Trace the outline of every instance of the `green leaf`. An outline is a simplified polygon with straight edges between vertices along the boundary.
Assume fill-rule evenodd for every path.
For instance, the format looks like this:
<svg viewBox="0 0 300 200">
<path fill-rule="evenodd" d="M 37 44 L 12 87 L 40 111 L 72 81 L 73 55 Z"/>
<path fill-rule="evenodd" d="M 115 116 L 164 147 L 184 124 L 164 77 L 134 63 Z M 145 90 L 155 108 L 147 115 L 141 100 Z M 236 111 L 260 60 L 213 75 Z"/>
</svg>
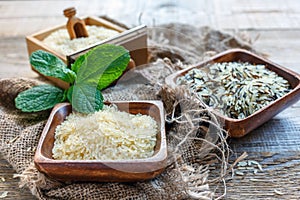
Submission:
<svg viewBox="0 0 300 200">
<path fill-rule="evenodd" d="M 72 100 L 73 90 L 74 86 L 70 86 L 67 91 L 67 97 L 68 101 L 72 104 Z"/>
<path fill-rule="evenodd" d="M 77 75 L 76 83 L 80 84 L 85 83 L 91 86 L 95 86 L 99 91 L 105 88 L 122 75 L 123 72 L 126 68 L 129 62 L 130 58 L 129 52 L 125 48 L 121 46 L 117 46 L 109 44 L 105 44 L 97 47 L 92 50 L 87 54 L 85 58 L 81 57 L 79 61 L 77 62 L 81 64 L 80 68 L 74 65 L 74 70 L 76 67 Z"/>
<path fill-rule="evenodd" d="M 78 57 L 74 63 L 70 65 L 72 66 L 71 67 L 72 71 L 74 71 L 76 74 L 83 63 L 86 59 L 87 57 L 91 52 L 92 51 L 88 51 L 88 52 Z"/>
<path fill-rule="evenodd" d="M 73 86 L 72 90 L 70 90 L 72 94 L 72 106 L 77 112 L 86 113 L 92 113 L 99 110 L 103 108 L 103 97 L 100 90 L 99 91 L 96 87 L 84 84 L 77 84 Z"/>
<path fill-rule="evenodd" d="M 33 87 L 18 94 L 18 95 L 15 99 L 15 103 L 16 107 L 24 112 L 35 112 L 45 110 L 51 108 L 58 103 L 62 102 L 64 101 L 66 97 L 64 94 L 64 90 L 61 89 L 51 85 L 39 85 Z"/>
<path fill-rule="evenodd" d="M 40 73 L 46 76 L 49 76 L 57 78 L 62 80 L 68 83 L 74 83 L 74 82 L 76 78 L 76 73 L 69 69 L 64 62 L 55 56 L 49 53 L 42 50 L 38 50 L 38 51 L 33 52 L 30 57 L 30 62 L 34 69 L 36 70 Z"/>
</svg>

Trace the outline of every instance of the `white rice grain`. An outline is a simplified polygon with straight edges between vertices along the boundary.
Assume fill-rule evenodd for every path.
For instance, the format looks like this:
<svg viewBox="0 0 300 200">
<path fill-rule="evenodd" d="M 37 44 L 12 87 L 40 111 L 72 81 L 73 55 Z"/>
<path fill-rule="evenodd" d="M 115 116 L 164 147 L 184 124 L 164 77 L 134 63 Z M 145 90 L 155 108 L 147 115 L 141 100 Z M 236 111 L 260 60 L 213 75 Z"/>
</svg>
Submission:
<svg viewBox="0 0 300 200">
<path fill-rule="evenodd" d="M 52 33 L 47 37 L 42 41 L 47 45 L 47 46 L 55 51 L 63 54 L 64 55 L 69 55 L 81 49 L 85 48 L 98 42 L 114 36 L 120 33 L 117 31 L 103 27 L 95 26 L 91 26 L 87 25 L 86 28 L 89 35 L 89 37 L 84 38 L 76 38 L 72 40 L 70 40 L 69 33 L 68 35 L 67 29 L 60 29 Z"/>
<path fill-rule="evenodd" d="M 92 114 L 85 115 L 78 113 L 71 113 L 63 123 L 56 128 L 54 146 L 52 151 L 54 159 L 65 160 L 113 160 L 134 159 L 138 159 L 151 157 L 154 153 L 154 148 L 156 144 L 157 124 L 153 118 L 147 115 L 143 115 L 139 114 L 135 115 L 119 111 L 115 106 L 104 106 L 103 110 L 101 110 Z"/>
</svg>

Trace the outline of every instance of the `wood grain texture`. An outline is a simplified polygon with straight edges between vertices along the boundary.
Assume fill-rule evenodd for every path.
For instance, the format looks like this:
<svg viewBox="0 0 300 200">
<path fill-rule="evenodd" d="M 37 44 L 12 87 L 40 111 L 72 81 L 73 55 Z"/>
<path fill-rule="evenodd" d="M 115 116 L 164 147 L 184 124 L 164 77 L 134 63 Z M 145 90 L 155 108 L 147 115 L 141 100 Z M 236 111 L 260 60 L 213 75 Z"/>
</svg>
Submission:
<svg viewBox="0 0 300 200">
<path fill-rule="evenodd" d="M 293 0 L 277 0 L 276 3 L 270 0 L 265 1 L 255 0 L 250 2 L 245 0 L 227 0 L 223 1 L 215 0 L 203 0 L 199 1 L 191 0 L 179 0 L 177 1 L 167 0 L 160 2 L 153 1 L 131 0 L 124 1 L 112 0 L 105 2 L 94 0 L 88 2 L 81 0 L 73 1 L 69 0 L 59 1 L 55 0 L 39 1 L 8 1 L 1 1 L 0 12 L 1 12 L 0 21 L 0 27 L 7 27 L 4 29 L 0 29 L 0 36 L 14 36 L 31 34 L 39 30 L 59 24 L 67 22 L 63 14 L 63 9 L 73 6 L 77 8 L 78 13 L 77 16 L 94 15 L 107 15 L 121 22 L 130 26 L 145 23 L 150 26 L 163 23 L 172 22 L 190 23 L 199 26 L 209 26 L 219 29 L 249 30 L 258 29 L 263 30 L 300 29 L 300 2 Z"/>
<path fill-rule="evenodd" d="M 300 156 L 299 151 L 296 153 L 279 153 L 275 154 L 265 153 L 250 153 L 247 160 L 253 160 L 258 161 L 262 166 L 263 170 L 261 173 L 260 171 L 255 174 L 254 175 L 253 170 L 246 170 L 243 175 L 235 175 L 231 180 L 227 180 L 227 190 L 228 196 L 224 199 L 269 199 L 275 200 L 290 199 L 294 200 L 299 199 L 300 195 L 299 186 L 298 182 L 300 178 Z"/>
<path fill-rule="evenodd" d="M 0 53 L 1 57 L 0 68 L 0 77 L 2 78 L 21 77 L 36 78 L 38 77 L 37 73 L 33 72 L 30 67 L 28 58 L 29 59 L 26 46 L 25 39 L 26 38 L 20 37 L 14 37 L 4 38 L 0 37 Z"/>
<path fill-rule="evenodd" d="M 149 25 L 173 21 L 189 23 L 199 26 L 207 25 L 216 28 L 232 32 L 243 31 L 254 40 L 253 47 L 259 51 L 269 55 L 269 59 L 296 72 L 300 73 L 300 1 L 292 0 L 279 0 L 275 2 L 270 0 L 226 0 L 180 1 L 139 1 L 131 0 L 125 1 L 111 0 L 107 2 L 93 0 L 88 3 L 84 1 L 59 1 L 55 0 L 41 1 L 10 1 L 0 1 L 0 27 L 6 27 L 0 29 L 0 78 L 21 77 L 38 78 L 37 74 L 30 69 L 25 41 L 25 36 L 55 25 L 67 22 L 62 14 L 62 10 L 67 7 L 74 6 L 78 9 L 78 16 L 89 15 L 107 15 L 127 25 L 137 25 L 140 21 Z M 227 182 L 227 194 L 226 199 L 300 199 L 300 193 L 299 189 L 300 171 L 300 102 L 298 102 L 243 138 L 230 140 L 230 145 L 234 153 L 232 161 L 246 151 L 249 155 L 248 159 L 258 160 L 265 170 L 255 175 L 250 172 L 242 176 L 235 176 Z M 4 199 L 35 199 L 26 188 L 18 189 L 18 179 L 12 179 L 14 171 L 0 154 L 0 176 L 5 178 L 4 182 L 0 180 L 0 196 L 4 191 L 8 191 L 8 196 Z"/>
<path fill-rule="evenodd" d="M 17 178 L 13 178 L 13 176 L 16 172 L 12 169 L 11 165 L 4 159 L 2 155 L 0 155 L 0 196 L 3 192 L 7 191 L 8 193 L 6 198 L 3 199 L 18 199 L 25 200 L 36 199 L 26 187 L 21 189 L 20 187 L 19 189 L 19 179 Z"/>
</svg>

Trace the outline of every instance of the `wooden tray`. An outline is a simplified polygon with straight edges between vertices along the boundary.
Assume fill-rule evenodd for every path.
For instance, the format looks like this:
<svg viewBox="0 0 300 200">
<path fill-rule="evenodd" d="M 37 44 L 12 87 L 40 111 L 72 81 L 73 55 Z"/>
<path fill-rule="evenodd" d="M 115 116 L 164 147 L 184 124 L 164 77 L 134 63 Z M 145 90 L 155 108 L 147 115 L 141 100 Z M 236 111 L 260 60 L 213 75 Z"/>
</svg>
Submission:
<svg viewBox="0 0 300 200">
<path fill-rule="evenodd" d="M 149 115 L 155 119 L 158 125 L 157 142 L 155 148 L 155 152 L 153 156 L 149 158 L 142 159 L 115 161 L 87 160 L 54 160 L 52 157 L 52 149 L 54 145 L 54 138 L 55 128 L 64 121 L 66 117 L 72 112 L 72 106 L 68 103 L 62 103 L 54 107 L 43 131 L 38 145 L 34 159 L 35 164 L 38 170 L 51 178 L 62 181 L 85 181 L 108 182 L 126 182 L 139 181 L 151 179 L 160 174 L 164 169 L 166 165 L 167 153 L 163 104 L 159 101 L 127 101 L 122 102 L 110 102 L 118 106 L 119 110 L 135 114 L 139 113 Z"/>
<path fill-rule="evenodd" d="M 285 78 L 290 84 L 292 88 L 292 91 L 280 98 L 276 100 L 267 106 L 257 111 L 251 115 L 243 119 L 235 119 L 227 117 L 223 115 L 216 111 L 213 112 L 225 123 L 224 127 L 229 133 L 230 137 L 241 137 L 245 135 L 261 125 L 286 108 L 297 102 L 300 98 L 300 75 L 290 70 L 252 53 L 248 51 L 240 49 L 233 49 L 221 53 L 217 55 L 206 61 L 200 63 L 196 65 L 183 70 L 177 72 L 171 75 L 166 78 L 166 84 L 174 88 L 177 86 L 176 83 L 177 78 L 184 75 L 190 70 L 194 68 L 200 68 L 205 66 L 209 64 L 225 62 L 248 62 L 252 64 L 261 64 L 265 65 L 268 69 L 275 72 L 279 75 Z"/>
<path fill-rule="evenodd" d="M 113 44 L 120 45 L 124 47 L 130 51 L 130 56 L 134 61 L 136 66 L 145 64 L 148 62 L 147 39 L 147 28 L 144 24 L 131 29 L 127 29 L 111 22 L 105 19 L 90 16 L 83 18 L 87 26 L 88 25 L 93 25 L 100 26 L 115 30 L 121 33 L 115 36 L 99 42 L 73 53 L 69 55 L 64 55 L 60 53 L 53 50 L 46 45 L 41 41 L 53 32 L 59 29 L 66 28 L 66 24 L 59 25 L 33 34 L 26 37 L 27 48 L 29 56 L 36 50 L 43 50 L 49 52 L 53 54 L 61 59 L 69 66 L 81 55 L 85 53 L 92 48 L 102 44 L 108 43 Z M 63 88 L 68 88 L 69 84 L 58 79 L 52 77 L 46 76 L 46 78 L 50 80 L 60 87 Z"/>
</svg>

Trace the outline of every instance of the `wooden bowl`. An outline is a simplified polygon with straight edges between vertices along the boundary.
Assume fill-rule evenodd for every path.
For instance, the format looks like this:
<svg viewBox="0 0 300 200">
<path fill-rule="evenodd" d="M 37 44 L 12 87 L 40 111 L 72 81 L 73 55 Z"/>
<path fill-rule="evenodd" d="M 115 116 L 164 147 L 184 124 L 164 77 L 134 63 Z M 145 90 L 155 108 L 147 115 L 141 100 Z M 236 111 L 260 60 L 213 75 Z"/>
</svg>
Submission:
<svg viewBox="0 0 300 200">
<path fill-rule="evenodd" d="M 112 103 L 116 105 L 119 110 L 135 114 L 139 113 L 148 115 L 154 118 L 158 125 L 157 142 L 155 148 L 155 152 L 153 156 L 145 159 L 119 160 L 107 161 L 103 160 L 54 160 L 52 157 L 52 151 L 54 144 L 54 136 L 56 127 L 64 121 L 66 117 L 72 112 L 72 106 L 68 103 L 62 103 L 55 106 L 52 111 L 45 127 L 42 133 L 36 152 L 34 159 L 35 164 L 38 170 L 51 178 L 61 181 L 83 181 L 106 182 L 126 182 L 141 181 L 154 178 L 162 172 L 166 166 L 167 152 L 163 104 L 159 101 L 131 101 L 127 102 L 117 102 L 105 103 L 108 105 Z"/>
<path fill-rule="evenodd" d="M 176 83 L 177 78 L 186 74 L 190 70 L 194 68 L 200 68 L 208 65 L 209 64 L 225 62 L 248 62 L 252 64 L 262 64 L 266 66 L 269 70 L 273 71 L 287 80 L 290 84 L 292 88 L 290 92 L 249 116 L 243 119 L 234 119 L 223 115 L 216 111 L 214 112 L 224 124 L 225 128 L 229 133 L 230 137 L 241 137 L 245 135 L 261 125 L 286 108 L 297 102 L 300 98 L 300 75 L 290 70 L 252 53 L 248 51 L 240 49 L 233 49 L 221 53 L 213 57 L 206 61 L 202 62 L 198 64 L 172 74 L 166 78 L 166 84 L 174 88 L 177 86 Z"/>
</svg>

